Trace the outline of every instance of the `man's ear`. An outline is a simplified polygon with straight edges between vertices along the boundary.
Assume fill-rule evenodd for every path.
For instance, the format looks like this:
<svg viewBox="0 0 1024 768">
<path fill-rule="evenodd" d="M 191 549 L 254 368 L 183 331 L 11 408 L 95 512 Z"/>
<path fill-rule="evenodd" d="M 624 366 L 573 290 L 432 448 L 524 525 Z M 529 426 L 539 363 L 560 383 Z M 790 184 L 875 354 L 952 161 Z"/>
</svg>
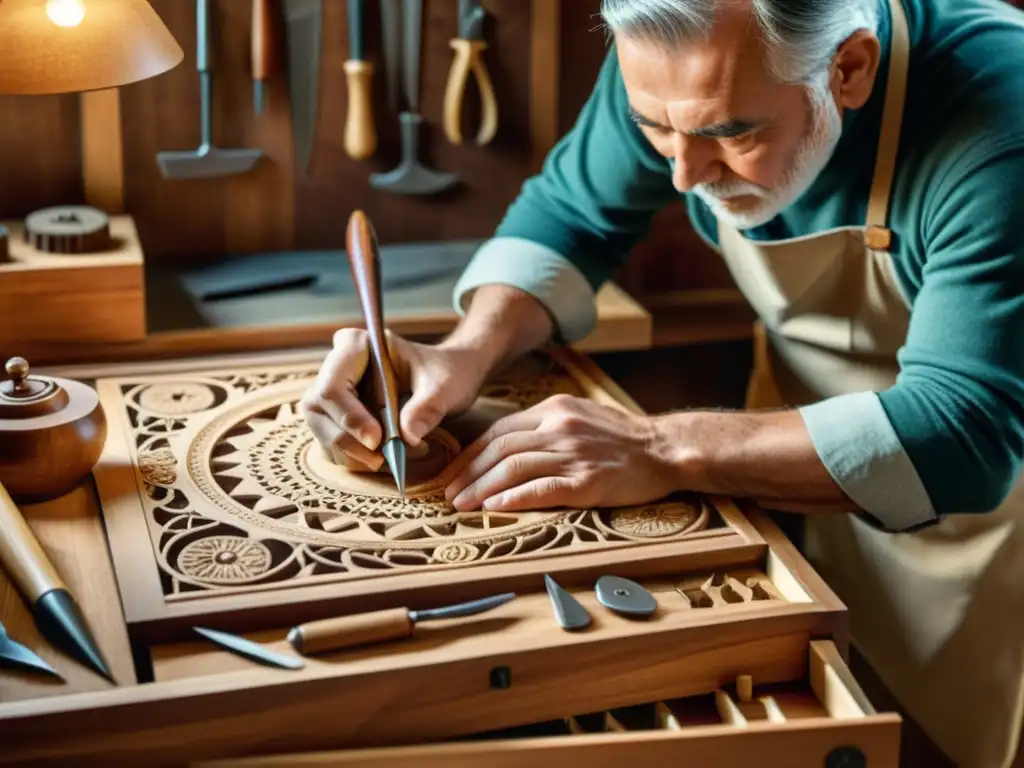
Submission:
<svg viewBox="0 0 1024 768">
<path fill-rule="evenodd" d="M 855 109 L 862 107 L 870 97 L 877 74 L 881 56 L 881 47 L 878 38 L 872 33 L 866 30 L 858 30 L 840 46 L 832 63 L 832 74 L 830 86 L 840 108 Z"/>
</svg>

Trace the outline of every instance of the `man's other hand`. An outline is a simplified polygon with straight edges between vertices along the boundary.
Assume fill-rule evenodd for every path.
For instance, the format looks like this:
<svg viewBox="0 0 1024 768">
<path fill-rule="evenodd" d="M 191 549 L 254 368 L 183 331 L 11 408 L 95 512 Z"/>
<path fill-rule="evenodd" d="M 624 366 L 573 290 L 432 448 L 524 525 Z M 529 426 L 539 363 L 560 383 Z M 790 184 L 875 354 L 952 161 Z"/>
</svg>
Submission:
<svg viewBox="0 0 1024 768">
<path fill-rule="evenodd" d="M 651 419 L 584 399 L 558 394 L 531 408 L 499 420 L 456 459 L 458 473 L 446 490 L 447 499 L 460 511 L 479 510 L 517 511 L 558 507 L 609 507 L 639 504 L 662 498 L 673 491 L 673 473 L 659 455 L 660 437 Z"/>
</svg>

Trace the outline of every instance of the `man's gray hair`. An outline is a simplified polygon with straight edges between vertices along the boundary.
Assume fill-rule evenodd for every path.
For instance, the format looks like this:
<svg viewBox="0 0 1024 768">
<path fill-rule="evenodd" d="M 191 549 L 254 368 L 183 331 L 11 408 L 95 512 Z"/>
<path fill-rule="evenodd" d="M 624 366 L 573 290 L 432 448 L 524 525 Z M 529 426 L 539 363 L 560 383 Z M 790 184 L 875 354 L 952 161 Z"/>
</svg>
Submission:
<svg viewBox="0 0 1024 768">
<path fill-rule="evenodd" d="M 878 0 L 738 0 L 748 3 L 763 32 L 770 56 L 770 73 L 783 83 L 803 83 L 820 76 L 841 44 L 860 28 L 874 32 L 877 28 Z M 682 44 L 698 36 L 707 38 L 722 5 L 736 0 L 602 0 L 601 13 L 606 26 L 613 33 L 670 46 Z"/>
</svg>

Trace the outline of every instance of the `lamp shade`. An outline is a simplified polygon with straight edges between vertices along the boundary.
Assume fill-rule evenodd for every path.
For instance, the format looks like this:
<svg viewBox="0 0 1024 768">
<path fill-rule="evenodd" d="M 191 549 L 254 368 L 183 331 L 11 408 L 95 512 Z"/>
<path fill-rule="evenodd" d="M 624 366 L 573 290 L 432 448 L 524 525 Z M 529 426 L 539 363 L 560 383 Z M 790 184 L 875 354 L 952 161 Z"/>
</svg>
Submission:
<svg viewBox="0 0 1024 768">
<path fill-rule="evenodd" d="M 147 0 L 0 0 L 0 94 L 51 94 L 88 91 L 117 87 L 159 75 L 178 65 L 184 58 L 184 52 Z"/>
</svg>

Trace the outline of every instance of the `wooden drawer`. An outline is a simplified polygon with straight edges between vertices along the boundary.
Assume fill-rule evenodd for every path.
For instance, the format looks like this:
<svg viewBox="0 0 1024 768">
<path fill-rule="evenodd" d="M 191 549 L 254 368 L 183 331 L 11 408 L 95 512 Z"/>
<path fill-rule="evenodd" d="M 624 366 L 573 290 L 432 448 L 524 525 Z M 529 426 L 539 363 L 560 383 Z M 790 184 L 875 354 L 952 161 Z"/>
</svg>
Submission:
<svg viewBox="0 0 1024 768">
<path fill-rule="evenodd" d="M 303 753 L 198 763 L 206 768 L 306 768 L 336 766 L 347 768 L 455 768 L 486 765 L 492 768 L 530 768 L 541 765 L 587 765 L 597 768 L 617 768 L 624 765 L 704 765 L 719 768 L 747 768 L 751 765 L 897 768 L 900 744 L 900 717 L 876 713 L 831 641 L 819 640 L 808 643 L 806 676 L 789 681 L 758 686 L 747 679 L 704 695 L 662 701 L 575 716 L 517 728 L 487 732 L 441 744 Z"/>
</svg>

